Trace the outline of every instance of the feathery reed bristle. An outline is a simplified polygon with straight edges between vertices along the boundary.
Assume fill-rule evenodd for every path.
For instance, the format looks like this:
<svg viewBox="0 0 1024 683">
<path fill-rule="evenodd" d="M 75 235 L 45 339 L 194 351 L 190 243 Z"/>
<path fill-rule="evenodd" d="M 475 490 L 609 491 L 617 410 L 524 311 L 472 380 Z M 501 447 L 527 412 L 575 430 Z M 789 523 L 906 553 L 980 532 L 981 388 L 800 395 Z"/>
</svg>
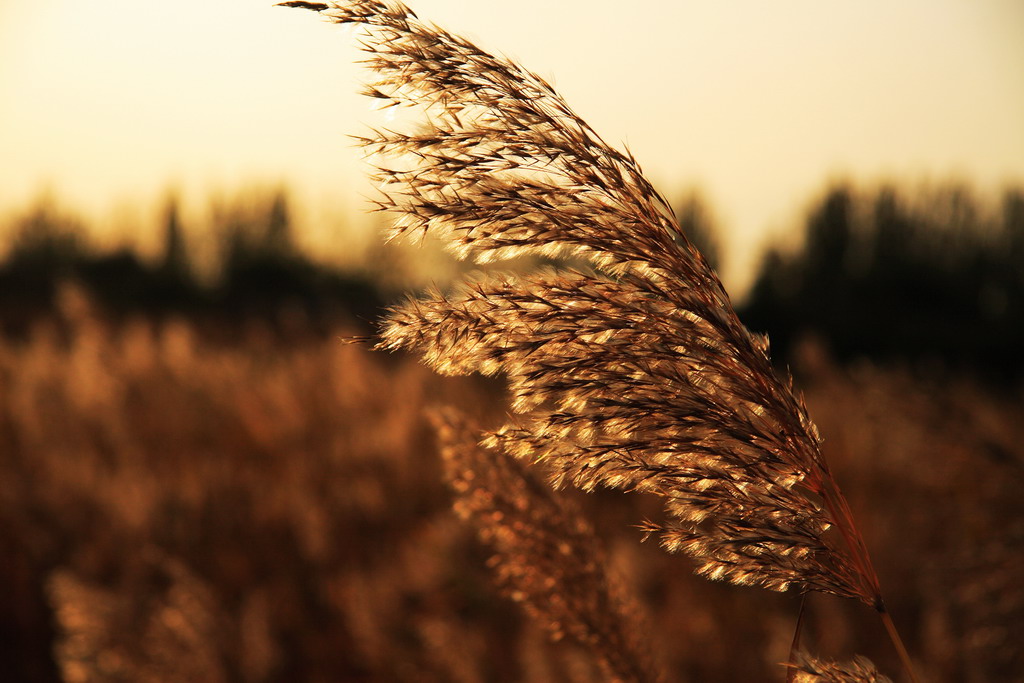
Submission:
<svg viewBox="0 0 1024 683">
<path fill-rule="evenodd" d="M 421 105 L 426 121 L 417 132 L 382 131 L 361 140 L 366 149 L 405 161 L 377 167 L 384 194 L 380 207 L 398 213 L 394 234 L 425 232 L 443 234 L 457 254 L 484 262 L 525 253 L 582 255 L 594 263 L 592 272 L 573 270 L 518 275 L 479 275 L 452 293 L 434 292 L 393 309 L 384 328 L 382 347 L 416 350 L 440 373 L 503 373 L 509 379 L 518 419 L 488 437 L 490 447 L 549 463 L 557 483 L 568 482 L 587 490 L 600 486 L 653 492 L 664 497 L 668 521 L 648 527 L 661 533 L 665 548 L 693 556 L 704 576 L 779 590 L 822 591 L 882 606 L 877 580 L 845 502 L 820 454 L 818 434 L 790 385 L 775 376 L 764 339 L 750 334 L 739 321 L 718 278 L 678 229 L 667 203 L 647 181 L 634 158 L 607 145 L 542 78 L 419 19 L 400 2 L 332 2 L 320 13 L 336 22 L 364 24 L 369 66 L 381 76 L 367 91 L 396 105 Z M 824 532 L 835 525 L 840 541 Z"/>
<path fill-rule="evenodd" d="M 477 443 L 480 430 L 453 409 L 434 414 L 448 481 L 456 496 L 455 509 L 462 518 L 473 521 L 482 541 L 495 552 L 490 562 L 500 586 L 556 639 L 566 637 L 585 648 L 612 681 L 654 681 L 662 678 L 653 671 L 651 658 L 639 636 L 637 608 L 625 595 L 622 585 L 606 574 L 607 560 L 600 541 L 580 510 L 562 497 L 558 497 L 518 461 L 503 453 L 485 450 Z"/>
<path fill-rule="evenodd" d="M 892 683 L 891 679 L 880 674 L 872 662 L 866 658 L 859 656 L 850 662 L 842 663 L 821 660 L 803 651 L 798 651 L 796 655 L 796 667 L 797 671 L 794 681 L 798 683 Z"/>
</svg>

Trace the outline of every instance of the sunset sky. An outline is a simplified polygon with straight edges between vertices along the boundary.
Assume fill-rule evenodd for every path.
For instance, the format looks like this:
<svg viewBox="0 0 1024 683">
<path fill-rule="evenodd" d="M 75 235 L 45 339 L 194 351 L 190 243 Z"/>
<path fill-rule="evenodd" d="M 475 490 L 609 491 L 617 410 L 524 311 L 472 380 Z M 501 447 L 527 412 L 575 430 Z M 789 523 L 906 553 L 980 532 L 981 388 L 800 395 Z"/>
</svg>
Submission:
<svg viewBox="0 0 1024 683">
<path fill-rule="evenodd" d="M 1024 179 L 1024 3 L 1019 0 L 858 0 L 670 0 L 626 3 L 608 0 L 519 0 L 515 3 L 410 0 L 419 15 L 522 62 L 548 79 L 609 143 L 626 143 L 669 199 L 696 185 L 708 198 L 725 232 L 728 282 L 743 287 L 752 258 L 768 239 L 796 223 L 806 201 L 833 179 L 847 177 L 868 184 L 888 179 L 919 183 L 962 177 L 987 193 Z M 248 186 L 285 184 L 295 190 L 311 243 L 321 250 L 345 251 L 336 226 L 360 214 L 370 191 L 359 156 L 346 137 L 382 120 L 355 91 L 366 75 L 358 69 L 354 35 L 302 11 L 271 7 L 267 0 L 177 0 L 170 2 L 40 0 L 0 3 L 0 216 L 7 216 L 47 192 L 97 225 L 136 225 L 126 215 L 152 220 L 159 200 L 173 186 L 198 213 L 212 193 L 230 194 Z"/>
</svg>

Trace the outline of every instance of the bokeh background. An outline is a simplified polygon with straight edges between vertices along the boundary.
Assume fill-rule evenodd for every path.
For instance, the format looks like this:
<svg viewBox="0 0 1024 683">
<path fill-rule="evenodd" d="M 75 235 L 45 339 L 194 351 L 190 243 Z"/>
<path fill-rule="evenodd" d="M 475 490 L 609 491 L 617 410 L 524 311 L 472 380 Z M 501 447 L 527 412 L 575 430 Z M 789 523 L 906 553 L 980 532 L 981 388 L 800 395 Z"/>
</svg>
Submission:
<svg viewBox="0 0 1024 683">
<path fill-rule="evenodd" d="M 411 360 L 340 343 L 339 336 L 368 333 L 383 305 L 432 281 L 443 285 L 463 269 L 435 246 L 380 245 L 381 216 L 368 214 L 366 169 L 347 137 L 384 120 L 355 94 L 363 80 L 355 36 L 305 13 L 242 0 L 0 3 L 0 624 L 0 656 L 13 681 L 148 680 L 577 680 L 588 677 L 586 656 L 567 643 L 554 644 L 490 583 L 486 550 L 454 515 L 425 410 L 451 402 L 494 422 L 504 411 L 500 381 L 438 379 Z M 423 0 L 413 7 L 422 16 L 519 60 L 550 80 L 607 141 L 626 143 L 674 206 L 682 227 L 717 265 L 745 323 L 771 336 L 774 359 L 794 373 L 871 548 L 893 611 L 924 676 L 934 681 L 1024 681 L 1019 634 L 1024 631 L 1024 354 L 1024 5 L 1014 0 L 828 3 L 806 1 L 622 3 L 524 0 L 513 5 Z M 639 497 L 603 494 L 579 498 L 647 616 L 652 645 L 675 680 L 781 680 L 798 600 L 690 578 L 687 562 L 642 543 L 634 525 L 656 510 Z M 809 605 L 808 644 L 830 656 L 868 655 L 896 678 L 898 666 L 873 615 L 821 598 Z"/>
</svg>

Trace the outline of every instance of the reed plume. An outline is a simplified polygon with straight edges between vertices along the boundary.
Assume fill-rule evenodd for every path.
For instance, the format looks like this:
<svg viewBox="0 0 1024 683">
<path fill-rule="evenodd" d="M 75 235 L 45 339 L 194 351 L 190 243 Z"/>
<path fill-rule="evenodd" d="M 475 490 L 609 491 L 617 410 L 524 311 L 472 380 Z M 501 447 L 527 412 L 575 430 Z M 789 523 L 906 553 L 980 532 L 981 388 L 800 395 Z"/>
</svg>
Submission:
<svg viewBox="0 0 1024 683">
<path fill-rule="evenodd" d="M 739 320 L 718 277 L 679 229 L 667 201 L 651 186 L 634 157 L 605 143 L 541 77 L 420 19 L 402 3 L 376 0 L 282 4 L 315 10 L 335 23 L 365 26 L 369 68 L 380 77 L 364 91 L 387 106 L 417 106 L 423 111 L 422 126 L 412 131 L 380 130 L 358 140 L 370 155 L 380 158 L 375 176 L 384 192 L 379 207 L 398 215 L 392 235 L 440 234 L 459 257 L 485 263 L 526 254 L 579 257 L 591 265 L 521 274 L 482 273 L 471 277 L 449 292 L 436 290 L 391 309 L 383 327 L 380 348 L 414 350 L 439 373 L 505 375 L 511 389 L 514 418 L 483 440 L 492 450 L 547 463 L 557 486 L 567 482 L 585 490 L 606 487 L 654 493 L 664 498 L 666 521 L 646 525 L 667 550 L 691 555 L 704 577 L 777 590 L 816 591 L 859 600 L 887 616 L 875 572 L 845 500 L 821 454 L 819 436 L 791 382 L 778 376 L 769 360 L 767 339 L 750 333 Z"/>
<path fill-rule="evenodd" d="M 473 522 L 482 541 L 495 552 L 490 561 L 499 585 L 557 640 L 566 638 L 586 649 L 609 681 L 660 681 L 641 639 L 636 606 L 624 593 L 622 585 L 607 574 L 605 552 L 591 525 L 572 502 L 556 496 L 523 464 L 504 453 L 485 450 L 478 444 L 480 429 L 454 410 L 447 410 L 434 415 L 448 482 L 456 495 L 455 510 L 462 517 Z"/>
<path fill-rule="evenodd" d="M 892 683 L 891 679 L 880 674 L 872 662 L 866 658 L 858 656 L 852 662 L 840 663 L 820 660 L 805 652 L 801 651 L 796 654 L 796 675 L 794 679 L 795 683 Z"/>
</svg>

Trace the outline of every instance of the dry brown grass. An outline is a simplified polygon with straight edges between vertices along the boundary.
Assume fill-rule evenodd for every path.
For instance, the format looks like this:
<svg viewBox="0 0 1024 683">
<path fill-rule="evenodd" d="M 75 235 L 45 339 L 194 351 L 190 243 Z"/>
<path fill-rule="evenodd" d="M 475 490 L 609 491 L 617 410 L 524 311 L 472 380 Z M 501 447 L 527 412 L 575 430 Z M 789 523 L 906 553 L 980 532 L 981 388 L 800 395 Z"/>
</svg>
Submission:
<svg viewBox="0 0 1024 683">
<path fill-rule="evenodd" d="M 455 511 L 475 525 L 483 542 L 496 551 L 488 563 L 493 567 L 499 585 L 557 640 L 567 637 L 591 653 L 603 679 L 620 681 L 653 681 L 662 678 L 654 670 L 642 634 L 645 630 L 623 584 L 608 575 L 608 561 L 603 545 L 577 505 L 553 493 L 532 471 L 507 454 L 479 447 L 480 427 L 450 409 L 437 414 L 436 420 L 447 478 L 456 495 Z"/>
<path fill-rule="evenodd" d="M 879 674 L 877 670 L 871 662 L 861 657 L 855 658 L 852 662 L 840 664 L 832 662 L 818 660 L 804 652 L 798 652 L 796 658 L 796 666 L 797 672 L 794 679 L 797 683 L 891 683 L 890 679 Z"/>
<path fill-rule="evenodd" d="M 591 678 L 597 662 L 571 636 L 550 644 L 546 628 L 523 618 L 492 584 L 489 550 L 456 518 L 425 412 L 432 405 L 455 404 L 488 425 L 499 421 L 503 403 L 495 387 L 441 378 L 406 358 L 391 359 L 310 334 L 285 344 L 256 325 L 230 345 L 211 341 L 205 330 L 185 321 L 157 325 L 143 319 L 114 327 L 76 295 L 66 298 L 63 316 L 40 326 L 24 344 L 0 339 L 0 592 L 4 675 L 26 681 L 134 680 L 561 681 Z M 1016 635 L 1024 626 L 1021 572 L 1024 468 L 1023 396 L 996 396 L 969 381 L 922 383 L 908 373 L 867 367 L 843 371 L 818 353 L 804 353 L 801 382 L 826 439 L 824 449 L 860 521 L 922 676 L 930 681 L 1020 681 L 1024 663 Z M 646 627 L 639 634 L 669 680 L 778 681 L 789 649 L 798 602 L 784 594 L 734 588 L 695 577 L 653 545 L 640 543 L 634 520 L 659 513 L 655 498 L 601 492 L 569 496 L 605 546 L 608 569 L 637 600 Z M 899 671 L 879 625 L 854 603 L 822 596 L 808 603 L 804 646 L 832 660 L 863 652 L 884 671 Z"/>
</svg>

